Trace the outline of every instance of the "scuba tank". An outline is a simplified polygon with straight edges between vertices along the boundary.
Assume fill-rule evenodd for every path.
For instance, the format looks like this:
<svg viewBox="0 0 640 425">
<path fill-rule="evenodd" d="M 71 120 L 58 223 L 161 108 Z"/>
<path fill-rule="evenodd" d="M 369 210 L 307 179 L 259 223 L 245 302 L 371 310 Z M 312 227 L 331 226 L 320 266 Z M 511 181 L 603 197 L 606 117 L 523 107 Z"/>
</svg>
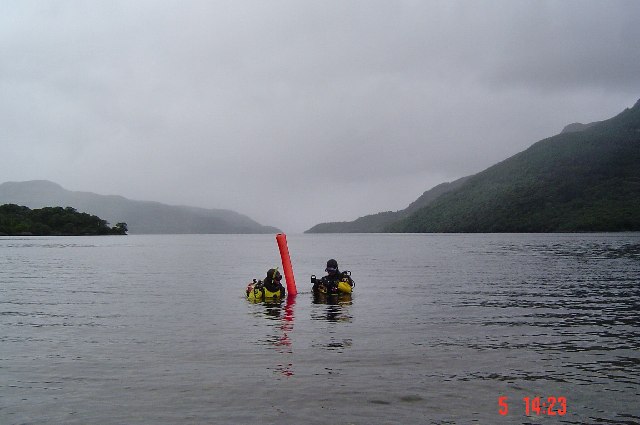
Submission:
<svg viewBox="0 0 640 425">
<path fill-rule="evenodd" d="M 351 272 L 347 270 L 342 272 L 342 277 L 338 283 L 337 288 L 338 288 L 338 292 L 347 294 L 351 294 L 355 286 L 355 282 L 351 278 Z"/>
</svg>

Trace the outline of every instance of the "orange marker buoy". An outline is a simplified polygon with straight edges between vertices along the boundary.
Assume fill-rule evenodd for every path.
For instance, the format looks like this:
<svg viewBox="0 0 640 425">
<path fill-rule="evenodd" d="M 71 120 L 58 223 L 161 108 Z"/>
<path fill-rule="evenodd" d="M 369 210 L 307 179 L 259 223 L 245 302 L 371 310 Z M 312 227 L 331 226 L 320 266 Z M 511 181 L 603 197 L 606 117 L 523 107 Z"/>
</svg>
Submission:
<svg viewBox="0 0 640 425">
<path fill-rule="evenodd" d="M 285 234 L 284 233 L 280 233 L 276 235 L 276 239 L 279 249 L 282 261 L 283 269 L 287 287 L 287 292 L 291 295 L 296 295 L 297 291 L 292 267 Z"/>
</svg>

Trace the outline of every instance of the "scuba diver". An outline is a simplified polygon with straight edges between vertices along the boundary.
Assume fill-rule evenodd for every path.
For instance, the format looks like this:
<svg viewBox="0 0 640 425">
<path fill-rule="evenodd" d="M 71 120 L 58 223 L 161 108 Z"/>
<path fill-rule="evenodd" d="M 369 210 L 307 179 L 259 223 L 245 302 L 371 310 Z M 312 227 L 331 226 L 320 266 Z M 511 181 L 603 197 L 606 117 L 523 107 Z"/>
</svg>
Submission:
<svg viewBox="0 0 640 425">
<path fill-rule="evenodd" d="M 327 275 L 318 280 L 313 274 L 310 279 L 313 284 L 313 292 L 316 293 L 318 292 L 326 294 L 338 294 L 339 292 L 350 293 L 355 284 L 349 271 L 340 272 L 337 261 L 334 259 L 329 259 L 326 268 Z M 343 283 L 343 286 L 338 284 Z M 348 284 L 345 287 L 344 283 Z"/>
<path fill-rule="evenodd" d="M 277 298 L 282 299 L 285 295 L 285 289 L 281 282 L 282 276 L 277 268 L 267 270 L 267 275 L 264 280 L 255 280 L 247 286 L 246 292 L 249 299 L 257 300 L 272 299 Z"/>
</svg>

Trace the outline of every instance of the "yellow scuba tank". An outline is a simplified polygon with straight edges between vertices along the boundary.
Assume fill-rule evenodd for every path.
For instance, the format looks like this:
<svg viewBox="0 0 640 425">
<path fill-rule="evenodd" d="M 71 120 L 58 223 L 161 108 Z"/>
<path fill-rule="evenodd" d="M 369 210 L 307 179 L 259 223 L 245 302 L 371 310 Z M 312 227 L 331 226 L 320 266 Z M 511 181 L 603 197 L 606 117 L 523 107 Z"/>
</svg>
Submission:
<svg viewBox="0 0 640 425">
<path fill-rule="evenodd" d="M 339 281 L 337 287 L 337 288 L 340 293 L 351 294 L 352 292 L 352 287 L 346 279 L 342 279 L 344 280 Z"/>
<path fill-rule="evenodd" d="M 339 282 L 337 286 L 338 292 L 346 294 L 352 294 L 355 283 L 351 278 L 351 272 L 347 270 L 342 272 L 343 276 Z"/>
</svg>

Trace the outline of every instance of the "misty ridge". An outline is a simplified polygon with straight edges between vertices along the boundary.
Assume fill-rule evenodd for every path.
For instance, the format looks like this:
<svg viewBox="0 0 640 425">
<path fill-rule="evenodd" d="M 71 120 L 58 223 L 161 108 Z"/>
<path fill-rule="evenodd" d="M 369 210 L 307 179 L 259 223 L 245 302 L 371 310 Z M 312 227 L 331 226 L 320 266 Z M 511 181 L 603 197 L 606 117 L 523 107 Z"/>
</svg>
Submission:
<svg viewBox="0 0 640 425">
<path fill-rule="evenodd" d="M 223 234 L 278 233 L 279 229 L 269 226 L 264 226 L 246 216 L 230 210 L 220 209 L 208 209 L 185 206 L 174 206 L 156 202 L 130 200 L 121 196 L 101 195 L 89 192 L 70 191 L 55 183 L 43 180 L 21 182 L 7 182 L 0 184 L 0 204 L 15 204 L 35 208 L 40 208 L 52 206 L 71 207 L 81 212 L 97 215 L 111 223 L 126 222 L 130 233 L 135 234 Z"/>
<path fill-rule="evenodd" d="M 438 185 L 427 191 L 403 210 L 382 212 L 364 216 L 349 222 L 319 223 L 305 233 L 440 232 L 573 232 L 600 231 L 640 231 L 640 101 L 609 120 L 586 124 L 576 123 L 567 125 L 560 134 L 537 142 L 527 149 L 479 173 Z M 87 192 L 72 192 L 51 181 L 37 180 L 24 182 L 7 182 L 0 185 L 0 204 L 17 204 L 32 208 L 55 207 L 69 207 L 105 218 L 109 223 L 125 222 L 132 234 L 279 233 L 280 229 L 263 225 L 246 216 L 230 210 L 167 205 L 158 202 L 129 200 L 121 196 L 108 196 Z"/>
</svg>

